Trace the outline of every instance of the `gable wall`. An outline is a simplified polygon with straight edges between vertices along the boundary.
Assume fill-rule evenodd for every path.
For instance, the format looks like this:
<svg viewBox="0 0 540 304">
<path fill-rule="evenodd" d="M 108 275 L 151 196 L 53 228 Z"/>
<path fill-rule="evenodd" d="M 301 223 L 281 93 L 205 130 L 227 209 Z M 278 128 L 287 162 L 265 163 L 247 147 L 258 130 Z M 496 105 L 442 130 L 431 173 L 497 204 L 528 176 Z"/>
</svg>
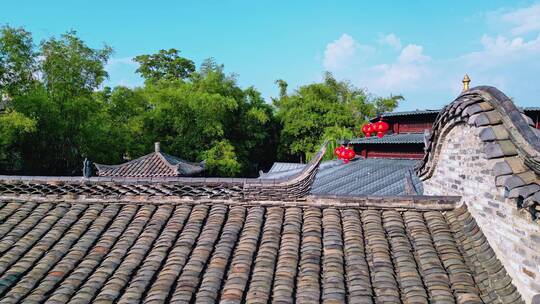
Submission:
<svg viewBox="0 0 540 304">
<path fill-rule="evenodd" d="M 490 244 L 512 278 L 515 285 L 527 303 L 531 303 L 534 295 L 540 294 L 540 223 L 533 220 L 527 211 L 516 207 L 516 199 L 505 198 L 504 187 L 495 187 L 496 178 L 492 167 L 498 159 L 488 160 L 485 155 L 483 145 L 478 135 L 481 128 L 472 127 L 462 122 L 449 130 L 438 142 L 434 173 L 430 178 L 424 181 L 424 195 L 460 195 L 487 238 Z"/>
</svg>

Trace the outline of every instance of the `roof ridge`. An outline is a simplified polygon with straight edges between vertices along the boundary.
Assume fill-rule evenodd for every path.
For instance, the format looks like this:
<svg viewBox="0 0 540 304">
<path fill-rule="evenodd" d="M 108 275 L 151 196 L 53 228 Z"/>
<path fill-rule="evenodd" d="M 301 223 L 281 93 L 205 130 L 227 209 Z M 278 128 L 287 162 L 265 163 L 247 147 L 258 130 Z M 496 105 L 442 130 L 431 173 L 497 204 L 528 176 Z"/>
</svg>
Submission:
<svg viewBox="0 0 540 304">
<path fill-rule="evenodd" d="M 98 171 L 100 167 L 105 168 L 118 168 L 124 165 L 128 165 L 129 164 L 134 163 L 143 159 L 147 158 L 151 156 L 157 152 L 152 152 L 150 153 L 139 157 L 120 164 L 112 165 L 102 164 L 98 163 L 94 163 L 94 164 L 98 169 Z"/>
<path fill-rule="evenodd" d="M 98 203 L 108 205 L 121 205 L 126 204 L 143 205 L 147 204 L 156 205 L 174 205 L 178 204 L 185 205 L 199 205 L 204 204 L 208 205 L 219 204 L 224 204 L 232 206 L 258 206 L 269 207 L 273 206 L 284 207 L 307 207 L 340 208 L 374 209 L 389 210 L 445 211 L 454 210 L 461 207 L 460 198 L 462 197 L 445 195 L 441 196 L 437 195 L 400 195 L 396 196 L 376 195 L 307 195 L 304 201 L 288 200 L 243 200 L 215 198 L 196 200 L 184 197 L 144 196 L 129 196 L 119 197 L 112 200 L 107 198 L 91 197 L 63 197 L 59 199 L 57 196 L 38 196 L 32 195 L 15 197 L 0 195 L 0 201 L 7 200 L 10 202 L 25 202 L 52 203 L 57 204 L 68 203 L 91 204 Z"/>
<path fill-rule="evenodd" d="M 204 170 L 204 163 L 198 163 L 190 162 L 172 155 L 157 150 L 150 153 L 118 165 L 113 165 L 95 164 L 99 176 L 113 176 L 136 177 L 178 176 L 189 175 L 193 175 L 199 173 Z"/>
<path fill-rule="evenodd" d="M 167 166 L 172 170 L 178 175 L 180 174 L 179 169 L 179 164 L 175 165 L 171 164 L 164 155 L 166 153 L 164 153 L 160 151 L 156 151 L 152 153 L 156 153 L 159 157 L 165 164 Z"/>
<path fill-rule="evenodd" d="M 327 142 L 326 140 L 316 155 L 299 173 L 289 177 L 277 179 L 239 178 L 202 178 L 180 177 L 92 177 L 88 178 L 80 177 L 68 177 L 54 176 L 50 177 L 24 176 L 0 176 L 0 196 L 16 197 L 21 196 L 30 196 L 34 194 L 51 195 L 55 197 L 78 197 L 91 196 L 108 198 L 113 197 L 154 196 L 205 198 L 222 198 L 244 200 L 301 200 L 310 192 L 317 170 L 326 150 Z"/>
<path fill-rule="evenodd" d="M 426 152 L 423 158 L 416 167 L 417 175 L 423 180 L 427 180 L 433 176 L 442 147 L 441 141 L 446 140 L 446 135 L 456 126 L 465 124 L 478 129 L 477 135 L 483 144 L 481 148 L 486 158 L 494 161 L 493 173 L 496 179 L 496 187 L 504 187 L 504 198 L 514 198 L 525 201 L 516 204 L 522 208 L 527 207 L 534 219 L 539 217 L 536 210 L 540 210 L 540 153 L 540 134 L 531 126 L 532 120 L 523 114 L 506 95 L 494 87 L 488 86 L 478 86 L 462 93 L 451 103 L 443 108 L 433 125 L 432 132 L 428 136 L 425 148 Z M 516 162 L 509 159 L 516 159 L 523 164 L 525 172 L 516 172 L 507 164 Z"/>
<path fill-rule="evenodd" d="M 486 117 L 486 112 L 496 111 L 500 120 L 497 124 L 501 123 L 509 133 L 509 138 L 515 145 L 517 149 L 521 150 L 519 156 L 525 160 L 527 166 L 536 173 L 540 175 L 540 137 L 535 133 L 514 103 L 503 93 L 495 87 L 487 86 L 479 86 L 471 89 L 461 94 L 451 103 L 443 108 L 436 120 L 433 126 L 433 130 L 429 136 L 428 144 L 425 156 L 420 162 L 417 170 L 420 176 L 424 176 L 431 168 L 429 164 L 432 159 L 432 155 L 435 151 L 428 146 L 434 146 L 439 139 L 443 128 L 453 127 L 456 123 L 467 122 L 472 126 L 479 127 L 488 126 L 494 124 L 496 118 Z"/>
</svg>

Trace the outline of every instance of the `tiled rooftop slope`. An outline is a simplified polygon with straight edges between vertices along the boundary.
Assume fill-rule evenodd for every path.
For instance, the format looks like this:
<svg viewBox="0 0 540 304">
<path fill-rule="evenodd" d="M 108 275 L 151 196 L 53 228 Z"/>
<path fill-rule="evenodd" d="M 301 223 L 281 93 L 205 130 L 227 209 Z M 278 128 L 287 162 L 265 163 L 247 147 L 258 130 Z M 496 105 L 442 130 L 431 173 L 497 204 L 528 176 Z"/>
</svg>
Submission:
<svg viewBox="0 0 540 304">
<path fill-rule="evenodd" d="M 418 168 L 418 174 L 423 181 L 424 193 L 428 195 L 459 195 L 485 234 L 492 247 L 510 274 L 515 285 L 529 304 L 535 295 L 540 296 L 540 138 L 536 129 L 532 128 L 530 119 L 522 114 L 509 98 L 493 87 L 478 87 L 465 92 L 442 110 L 436 121 L 426 149 L 428 152 Z"/>
<path fill-rule="evenodd" d="M 380 138 L 376 136 L 367 137 L 355 138 L 349 141 L 349 143 L 354 144 L 424 144 L 424 135 L 421 133 L 402 133 L 400 134 L 389 134 L 384 136 Z"/>
<path fill-rule="evenodd" d="M 323 161 L 320 165 L 312 186 L 310 193 L 314 195 L 350 195 L 361 196 L 365 195 L 386 196 L 390 196 L 414 194 L 422 194 L 423 191 L 421 182 L 414 172 L 413 169 L 417 161 L 405 159 L 369 159 L 357 158 L 346 164 L 341 160 Z M 292 175 L 302 170 L 305 164 L 289 163 L 275 163 L 267 173 L 263 173 L 260 178 L 265 179 L 288 176 Z M 407 187 L 410 179 L 410 189 Z"/>
<path fill-rule="evenodd" d="M 92 200 L 115 201 L 132 201 L 165 198 L 170 200 L 178 198 L 236 200 L 240 201 L 251 200 L 261 201 L 266 200 L 303 200 L 310 191 L 312 185 L 320 163 L 324 155 L 327 143 L 325 142 L 309 163 L 298 172 L 290 176 L 274 179 L 240 178 L 200 178 L 178 177 L 97 177 L 83 178 L 79 177 L 37 176 L 12 176 L 0 175 L 0 199 L 23 198 L 34 200 L 56 201 L 60 199 L 75 201 L 79 198 L 81 199 L 92 198 Z"/>
<path fill-rule="evenodd" d="M 204 164 L 188 162 L 173 156 L 157 151 L 120 165 L 111 165 L 95 164 L 98 171 L 98 176 L 123 177 L 159 177 L 182 176 L 189 176 L 198 174 L 204 171 Z"/>
<path fill-rule="evenodd" d="M 4 202 L 0 204 L 0 303 L 90 303 L 215 303 L 267 303 L 317 303 L 400 303 L 522 303 L 520 296 L 477 225 L 465 207 L 455 208 L 447 202 L 430 202 L 407 208 L 392 208 L 392 200 L 375 202 L 370 208 L 354 203 L 320 200 L 311 204 L 286 202 L 266 206 L 246 203 L 146 204 L 66 203 Z"/>
</svg>

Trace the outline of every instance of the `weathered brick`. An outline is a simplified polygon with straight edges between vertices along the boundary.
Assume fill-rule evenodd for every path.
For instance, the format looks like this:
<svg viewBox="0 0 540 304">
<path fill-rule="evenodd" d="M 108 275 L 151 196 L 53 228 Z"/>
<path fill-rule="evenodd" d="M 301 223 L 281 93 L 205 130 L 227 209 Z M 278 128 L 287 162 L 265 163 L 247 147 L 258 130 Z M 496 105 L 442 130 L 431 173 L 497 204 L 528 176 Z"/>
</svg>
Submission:
<svg viewBox="0 0 540 304">
<path fill-rule="evenodd" d="M 516 155 L 515 146 L 508 140 L 508 134 L 501 124 L 484 128 L 475 134 L 475 127 L 464 124 L 450 131 L 443 140 L 438 140 L 441 145 L 439 158 L 444 160 L 437 163 L 437 167 L 431 178 L 425 181 L 424 186 L 425 193 L 441 195 L 461 195 L 488 238 L 499 258 L 507 269 L 514 269 L 511 273 L 514 284 L 530 298 L 534 292 L 540 293 L 540 289 L 536 291 L 530 289 L 529 283 L 532 278 L 524 273 L 520 267 L 524 267 L 538 279 L 540 272 L 537 268 L 528 266 L 523 261 L 530 261 L 532 265 L 540 263 L 540 257 L 534 257 L 532 247 L 538 247 L 540 243 L 540 229 L 530 229 L 531 225 L 538 225 L 531 222 L 530 216 L 527 210 L 517 211 L 515 197 L 522 196 L 527 196 L 530 202 L 534 202 L 533 197 L 540 199 L 540 186 L 534 182 L 539 177 L 529 174 L 530 170 L 525 166 L 521 157 Z M 461 182 L 459 191 L 451 185 L 457 185 L 453 177 L 449 175 L 449 168 L 454 168 L 453 172 Z M 479 121 L 489 119 L 481 114 L 475 121 Z M 495 186 L 507 186 L 506 193 L 503 189 Z M 485 147 L 479 152 L 473 147 Z M 459 162 L 456 154 L 462 154 Z M 458 150 L 449 147 L 460 146 Z M 487 157 L 478 157 L 483 155 Z"/>
</svg>

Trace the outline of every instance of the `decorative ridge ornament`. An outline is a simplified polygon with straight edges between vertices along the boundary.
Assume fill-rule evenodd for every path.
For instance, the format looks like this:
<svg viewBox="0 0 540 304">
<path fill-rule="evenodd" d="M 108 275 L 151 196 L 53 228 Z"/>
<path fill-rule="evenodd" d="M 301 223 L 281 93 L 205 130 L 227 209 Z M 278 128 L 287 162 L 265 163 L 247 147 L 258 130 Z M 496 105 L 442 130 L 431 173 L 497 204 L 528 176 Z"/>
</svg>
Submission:
<svg viewBox="0 0 540 304">
<path fill-rule="evenodd" d="M 470 83 L 471 81 L 468 75 L 466 74 L 465 73 L 463 80 L 462 79 L 463 87 L 463 92 L 468 91 L 470 87 Z"/>
</svg>

